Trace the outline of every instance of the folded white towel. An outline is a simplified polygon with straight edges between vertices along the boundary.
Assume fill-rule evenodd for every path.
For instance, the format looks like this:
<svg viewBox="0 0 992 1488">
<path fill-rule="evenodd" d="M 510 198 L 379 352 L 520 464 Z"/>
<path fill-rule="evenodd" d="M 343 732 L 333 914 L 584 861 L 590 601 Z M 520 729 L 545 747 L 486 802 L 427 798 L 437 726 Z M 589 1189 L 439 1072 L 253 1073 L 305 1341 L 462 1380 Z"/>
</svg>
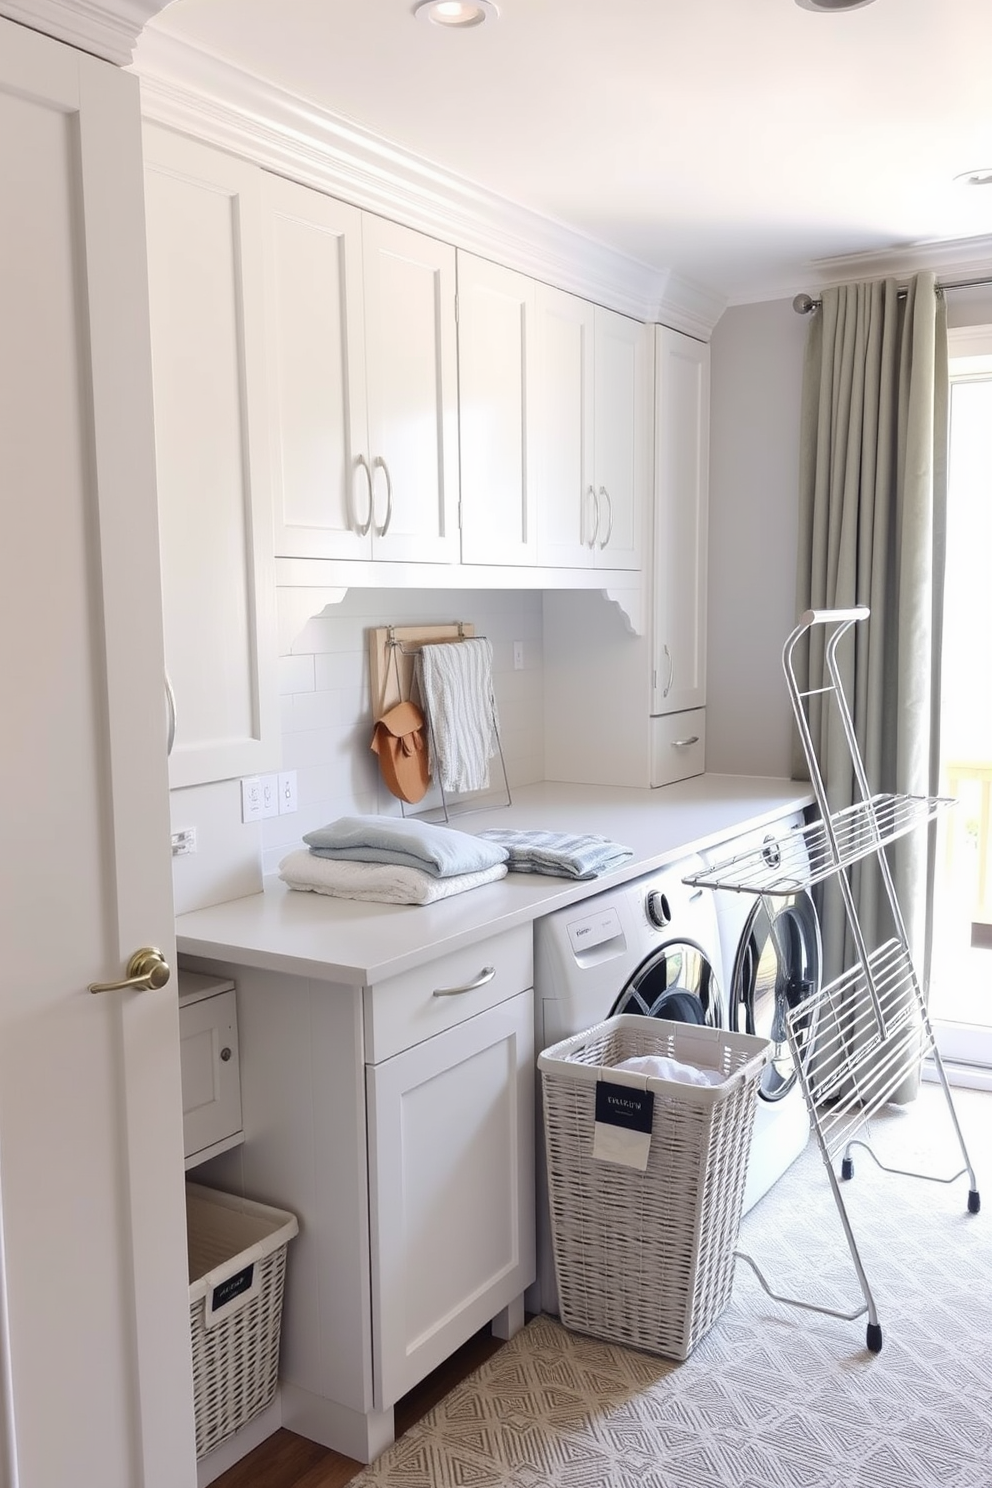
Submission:
<svg viewBox="0 0 992 1488">
<path fill-rule="evenodd" d="M 489 761 L 498 751 L 496 708 L 492 680 L 492 648 L 487 638 L 481 637 L 420 647 L 418 676 L 422 701 L 430 719 L 429 741 L 432 775 L 446 791 L 462 792 L 486 789 L 489 785 Z"/>
<path fill-rule="evenodd" d="M 649 1077 L 698 1086 L 723 1084 L 725 1077 L 721 1071 L 697 1067 L 666 1056 L 652 1055 L 627 1057 L 614 1068 L 633 1071 Z"/>
<path fill-rule="evenodd" d="M 397 904 L 428 904 L 497 880 L 506 875 L 506 866 L 501 863 L 480 871 L 438 878 L 420 869 L 394 864 L 327 859 L 304 849 L 296 849 L 279 864 L 279 877 L 293 889 L 316 892 L 334 897 Z"/>
<path fill-rule="evenodd" d="M 506 849 L 459 830 L 413 818 L 368 815 L 341 817 L 334 822 L 305 834 L 302 840 L 318 855 L 334 860 L 385 862 L 419 869 L 437 878 L 481 871 L 507 860 Z"/>
</svg>

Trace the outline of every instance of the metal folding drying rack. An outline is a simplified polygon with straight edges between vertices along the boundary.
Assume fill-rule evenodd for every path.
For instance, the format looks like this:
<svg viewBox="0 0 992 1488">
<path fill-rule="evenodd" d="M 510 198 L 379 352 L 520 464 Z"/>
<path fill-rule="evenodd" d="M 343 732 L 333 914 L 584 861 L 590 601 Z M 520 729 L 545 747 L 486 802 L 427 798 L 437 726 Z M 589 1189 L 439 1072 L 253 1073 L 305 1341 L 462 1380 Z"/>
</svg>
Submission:
<svg viewBox="0 0 992 1488">
<path fill-rule="evenodd" d="M 749 1266 L 768 1295 L 778 1302 L 850 1321 L 867 1314 L 867 1348 L 876 1354 L 882 1348 L 882 1332 L 833 1163 L 841 1155 L 841 1179 L 854 1177 L 853 1149 L 861 1146 L 884 1171 L 950 1184 L 968 1172 L 968 1212 L 979 1212 L 980 1197 L 912 957 L 885 850 L 888 844 L 930 821 L 952 801 L 946 798 L 870 793 L 837 662 L 837 645 L 852 625 L 869 617 L 867 606 L 848 609 L 806 611 L 783 648 L 783 668 L 820 818 L 778 842 L 729 858 L 685 879 L 689 884 L 770 897 L 789 895 L 835 876 L 856 950 L 854 963 L 820 991 L 789 1010 L 785 1019 L 789 1044 L 862 1293 L 864 1304 L 850 1313 L 775 1293 L 750 1255 L 735 1253 Z M 965 1167 L 947 1177 L 886 1167 L 860 1134 L 869 1132 L 869 1123 L 929 1054 L 943 1090 Z M 838 709 L 859 797 L 852 806 L 831 814 L 807 715 L 808 699 L 818 696 Z M 867 946 L 850 881 L 851 866 L 871 856 L 876 858 L 892 916 L 894 934 L 877 947 Z M 824 656 L 829 685 L 800 692 L 792 656 L 799 641 L 815 626 L 833 627 L 825 637 Z"/>
</svg>

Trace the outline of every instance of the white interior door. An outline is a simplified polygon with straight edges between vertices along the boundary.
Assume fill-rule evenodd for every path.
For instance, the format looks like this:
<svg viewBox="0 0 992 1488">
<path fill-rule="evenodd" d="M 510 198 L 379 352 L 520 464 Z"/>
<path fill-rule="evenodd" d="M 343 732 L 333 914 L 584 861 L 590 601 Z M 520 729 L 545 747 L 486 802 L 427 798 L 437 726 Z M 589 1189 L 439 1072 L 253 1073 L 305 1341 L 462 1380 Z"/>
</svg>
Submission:
<svg viewBox="0 0 992 1488">
<path fill-rule="evenodd" d="M 173 954 L 163 682 L 137 79 L 14 23 L 0 21 L 0 488 L 4 494 L 4 531 L 0 554 L 0 677 L 6 724 L 3 732 L 5 888 L 0 910 L 0 1214 L 3 1267 L 2 1369 L 6 1480 L 30 1488 L 78 1483 L 110 1488 L 185 1488 L 195 1482 L 185 1243 L 176 978 L 158 991 L 90 993 L 89 983 L 121 979 L 131 954 L 144 945 Z"/>
</svg>

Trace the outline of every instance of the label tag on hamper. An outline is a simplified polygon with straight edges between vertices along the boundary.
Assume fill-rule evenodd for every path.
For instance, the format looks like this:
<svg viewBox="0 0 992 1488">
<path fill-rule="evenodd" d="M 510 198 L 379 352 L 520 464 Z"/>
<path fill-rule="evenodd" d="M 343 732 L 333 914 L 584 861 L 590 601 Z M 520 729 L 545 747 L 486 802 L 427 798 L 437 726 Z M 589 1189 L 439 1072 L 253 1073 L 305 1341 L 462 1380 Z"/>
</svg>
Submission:
<svg viewBox="0 0 992 1488">
<path fill-rule="evenodd" d="M 600 1080 L 596 1086 L 595 1119 L 593 1154 L 594 1159 L 632 1167 L 642 1172 L 646 1170 L 651 1138 L 654 1098 L 653 1092 Z"/>
<path fill-rule="evenodd" d="M 209 1314 L 212 1316 L 234 1300 L 252 1289 L 254 1280 L 255 1264 L 251 1263 L 240 1271 L 227 1278 L 212 1289 L 210 1296 Z"/>
</svg>

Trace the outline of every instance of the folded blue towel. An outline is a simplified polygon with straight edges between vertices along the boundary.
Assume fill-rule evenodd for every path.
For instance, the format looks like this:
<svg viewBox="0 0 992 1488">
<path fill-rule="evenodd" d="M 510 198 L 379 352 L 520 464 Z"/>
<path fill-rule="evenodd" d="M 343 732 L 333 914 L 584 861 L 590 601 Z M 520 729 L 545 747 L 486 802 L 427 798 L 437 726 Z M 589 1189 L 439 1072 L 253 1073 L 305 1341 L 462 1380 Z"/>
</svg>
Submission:
<svg viewBox="0 0 992 1488">
<path fill-rule="evenodd" d="M 388 863 L 421 869 L 437 878 L 486 870 L 507 861 L 507 850 L 493 842 L 482 842 L 479 837 L 450 828 L 412 818 L 372 816 L 343 817 L 328 825 L 305 834 L 303 840 L 314 854 L 328 859 Z"/>
<path fill-rule="evenodd" d="M 540 830 L 490 829 L 479 833 L 477 837 L 502 846 L 508 851 L 507 867 L 510 872 L 531 872 L 582 880 L 594 878 L 618 866 L 633 855 L 633 850 L 603 837 L 587 834 L 573 834 Z"/>
</svg>

